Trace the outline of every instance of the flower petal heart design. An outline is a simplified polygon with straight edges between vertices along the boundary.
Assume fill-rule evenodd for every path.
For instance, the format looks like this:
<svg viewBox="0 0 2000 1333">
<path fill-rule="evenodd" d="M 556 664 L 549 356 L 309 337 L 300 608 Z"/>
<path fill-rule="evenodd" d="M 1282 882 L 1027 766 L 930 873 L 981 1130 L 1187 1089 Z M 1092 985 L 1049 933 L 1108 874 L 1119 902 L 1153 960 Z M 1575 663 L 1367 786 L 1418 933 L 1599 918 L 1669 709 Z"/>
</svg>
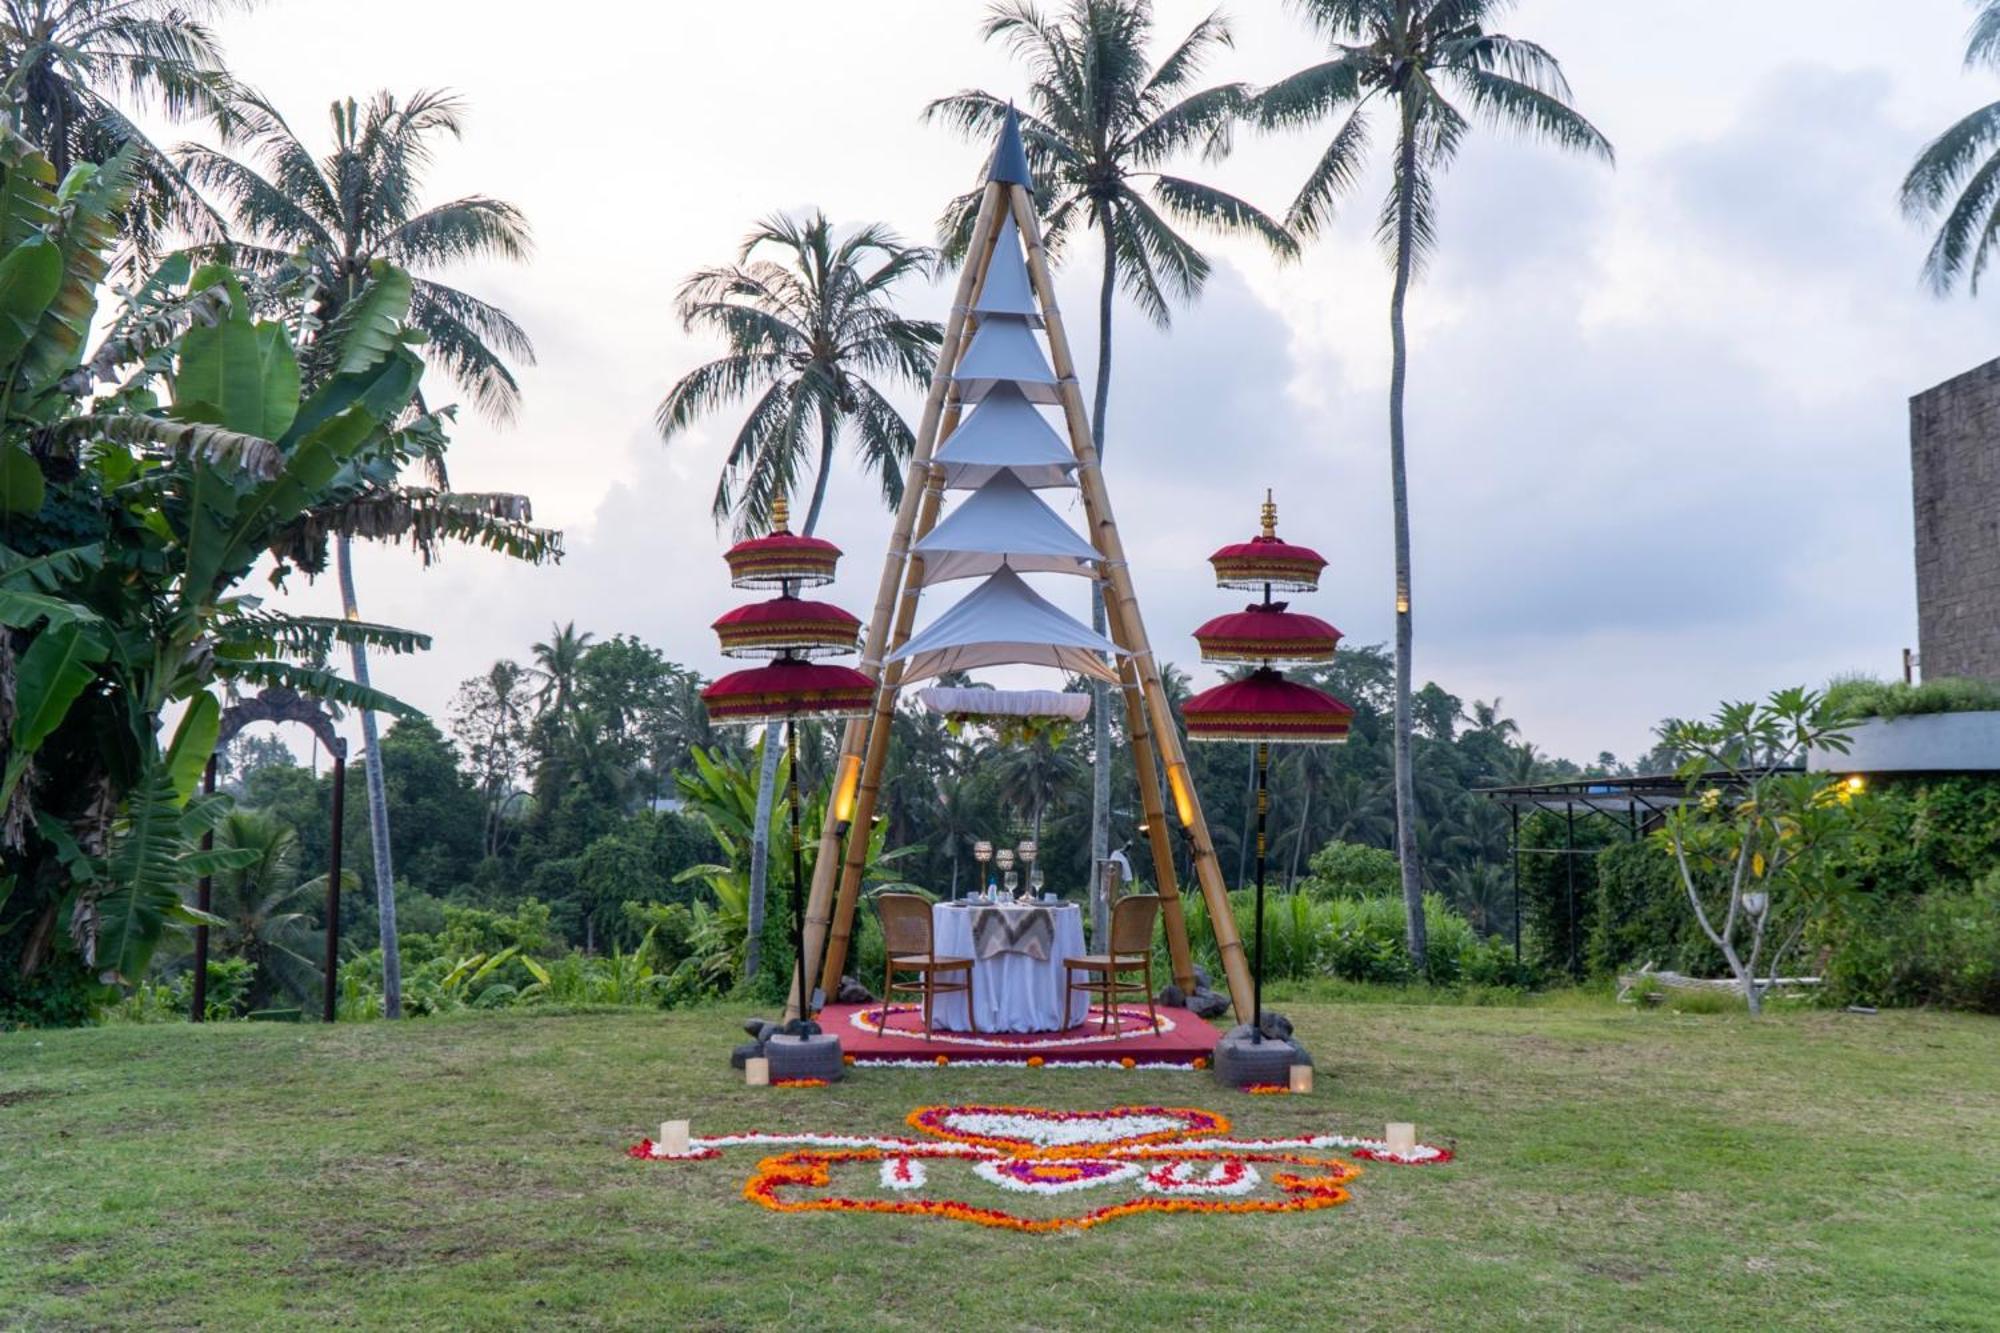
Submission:
<svg viewBox="0 0 2000 1333">
<path fill-rule="evenodd" d="M 911 1126 L 937 1138 L 998 1149 L 1038 1158 L 1100 1156 L 1109 1148 L 1125 1148 L 1225 1134 L 1231 1126 L 1224 1117 L 1198 1108 L 1118 1107 L 1096 1112 L 1060 1112 L 1034 1108 L 995 1106 L 935 1106 L 916 1109 L 906 1120 Z"/>
</svg>

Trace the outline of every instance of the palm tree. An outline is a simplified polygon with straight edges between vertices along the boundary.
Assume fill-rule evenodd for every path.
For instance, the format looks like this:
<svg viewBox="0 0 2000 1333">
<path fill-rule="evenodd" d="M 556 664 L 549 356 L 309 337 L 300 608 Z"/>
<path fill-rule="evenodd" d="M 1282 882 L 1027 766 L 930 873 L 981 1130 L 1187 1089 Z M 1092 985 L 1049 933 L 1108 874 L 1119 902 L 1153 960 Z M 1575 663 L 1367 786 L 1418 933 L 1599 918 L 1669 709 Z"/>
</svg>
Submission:
<svg viewBox="0 0 2000 1333">
<path fill-rule="evenodd" d="M 226 815 L 215 839 L 218 851 L 254 851 L 257 858 L 245 866 L 220 872 L 214 878 L 211 910 L 227 923 L 215 933 L 217 956 L 243 958 L 255 966 L 247 1000 L 250 1010 L 269 1008 L 280 988 L 295 995 L 309 995 L 321 973 L 308 912 L 296 908 L 326 888 L 325 876 L 301 882 L 298 877 L 299 845 L 296 832 L 270 812 L 238 809 Z"/>
<path fill-rule="evenodd" d="M 1409 952 L 1419 972 L 1427 963 L 1412 756 L 1410 539 L 1405 456 L 1404 404 L 1407 374 L 1405 303 L 1414 276 L 1437 245 L 1434 179 L 1452 160 L 1472 125 L 1448 93 L 1493 123 L 1611 161 L 1613 148 L 1600 132 L 1569 105 L 1569 89 L 1556 59 L 1540 46 L 1486 28 L 1512 0 L 1293 0 L 1333 49 L 1329 59 L 1293 74 L 1257 94 L 1251 114 L 1265 128 L 1305 128 L 1333 118 L 1337 123 L 1331 138 L 1288 211 L 1287 226 L 1311 236 L 1331 224 L 1338 201 L 1358 183 L 1374 114 L 1379 110 L 1395 127 L 1391 187 L 1375 229 L 1395 272 L 1390 308 L 1392 351 L 1389 414 L 1396 604 L 1396 662 L 1394 739 L 1397 846 L 1407 911 Z"/>
<path fill-rule="evenodd" d="M 1968 114 L 1923 149 L 1901 187 L 1900 200 L 1906 214 L 1918 219 L 1943 218 L 1924 265 L 1924 274 L 1940 295 L 1950 292 L 1962 278 L 1975 294 L 2000 232 L 2000 152 L 1994 148 L 2000 132 L 2000 101 Z M 2000 70 L 2000 0 L 1974 0 L 1978 12 L 1968 39 L 1964 67 Z"/>
<path fill-rule="evenodd" d="M 1102 250 L 1092 436 L 1100 460 L 1104 452 L 1113 340 L 1113 300 L 1119 288 L 1159 327 L 1170 323 L 1172 303 L 1197 299 L 1211 268 L 1208 259 L 1174 228 L 1177 223 L 1256 235 L 1282 257 L 1297 252 L 1294 236 L 1251 204 L 1219 189 L 1161 170 L 1170 161 L 1200 147 L 1212 161 L 1226 154 L 1229 128 L 1244 106 L 1248 90 L 1240 82 L 1194 89 L 1207 57 L 1233 40 L 1219 13 L 1200 21 L 1157 66 L 1146 57 L 1152 29 L 1151 0 L 1067 0 L 1059 17 L 1050 18 L 1029 0 L 1005 0 L 989 9 L 982 33 L 1003 43 L 1026 65 L 1031 80 L 1021 130 L 1045 223 L 1045 243 L 1055 252 L 1079 229 L 1095 230 Z M 1093 787 L 1090 848 L 1094 864 L 1109 853 L 1111 751 L 1108 687 L 1093 681 Z M 970 137 L 989 139 L 999 131 L 1012 102 L 974 89 L 936 100 L 924 112 Z M 954 200 L 941 224 L 949 257 L 963 257 L 980 196 L 976 190 Z M 1106 621 L 1101 591 L 1093 597 L 1093 626 L 1102 635 Z"/>
<path fill-rule="evenodd" d="M 930 249 L 907 246 L 886 226 L 868 224 L 837 240 L 830 219 L 817 209 L 802 220 L 778 214 L 760 223 L 741 244 L 734 264 L 697 271 L 682 284 L 676 308 L 686 330 L 719 334 L 727 352 L 683 376 L 656 410 L 656 426 L 665 444 L 684 433 L 697 419 L 755 395 L 726 456 L 711 507 L 716 522 L 732 519 L 738 533 L 764 529 L 811 469 L 812 491 L 802 532 L 812 536 L 820 519 L 837 443 L 850 434 L 865 472 L 874 478 L 888 507 L 900 505 L 904 466 L 914 446 L 914 433 L 884 392 L 892 386 L 926 387 L 942 331 L 934 322 L 902 318 L 893 305 L 893 289 L 906 278 L 926 275 L 935 259 Z M 769 832 L 781 745 L 764 747 L 751 849 L 746 978 L 757 971 L 768 875 Z"/>
<path fill-rule="evenodd" d="M 157 109 L 176 121 L 205 116 L 224 121 L 233 89 L 214 35 L 202 20 L 224 7 L 218 0 L 0 0 L 0 97 L 18 129 L 47 153 L 59 179 L 77 162 L 103 162 L 128 149 L 132 153 L 136 196 L 126 212 L 125 230 L 139 251 L 148 251 L 159 228 L 176 224 L 200 241 L 218 238 L 221 224 L 171 160 L 136 126 L 134 112 Z"/>
<path fill-rule="evenodd" d="M 531 646 L 534 676 L 540 682 L 534 697 L 540 718 L 552 718 L 557 727 L 565 726 L 573 711 L 583 659 L 594 639 L 594 634 L 587 631 L 579 632 L 572 621 L 560 626 L 553 626 L 550 637 Z"/>
<path fill-rule="evenodd" d="M 527 224 L 515 206 L 487 196 L 471 195 L 426 208 L 419 205 L 423 172 L 432 164 L 436 136 L 461 137 L 463 103 L 451 93 L 422 90 L 404 102 L 384 90 L 362 105 L 349 97 L 330 106 L 334 149 L 317 160 L 271 104 L 246 92 L 233 100 L 227 113 L 231 143 L 245 145 L 263 172 L 205 145 L 183 144 L 175 157 L 188 180 L 223 199 L 239 235 L 228 246 L 234 260 L 258 271 L 275 271 L 302 256 L 317 280 L 317 319 L 326 324 L 365 289 L 380 260 L 413 272 L 409 321 L 426 335 L 423 353 L 494 420 L 509 421 L 518 410 L 519 388 L 501 353 L 533 365 L 532 343 L 507 314 L 457 288 L 417 274 L 458 263 L 493 258 L 523 260 L 531 249 Z M 400 964 L 396 947 L 394 887 L 386 800 L 375 715 L 364 709 L 361 716 L 375 878 L 384 954 L 384 1004 L 391 1017 L 400 1015 Z M 359 618 L 352 569 L 350 532 L 341 530 L 335 543 L 338 582 L 346 617 Z M 350 647 L 354 680 L 366 689 L 370 682 L 365 648 L 357 641 Z M 429 454 L 433 480 L 440 488 L 446 483 L 441 450 Z M 331 369 L 307 359 L 306 372 L 323 376 Z"/>
</svg>

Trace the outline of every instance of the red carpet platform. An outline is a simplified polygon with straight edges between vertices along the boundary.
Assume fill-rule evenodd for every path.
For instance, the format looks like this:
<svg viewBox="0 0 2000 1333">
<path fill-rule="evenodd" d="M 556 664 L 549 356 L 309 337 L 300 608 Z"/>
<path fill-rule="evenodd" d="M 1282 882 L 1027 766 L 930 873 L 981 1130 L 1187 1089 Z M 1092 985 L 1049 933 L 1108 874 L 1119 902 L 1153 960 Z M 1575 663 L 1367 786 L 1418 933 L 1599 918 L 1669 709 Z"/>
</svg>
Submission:
<svg viewBox="0 0 2000 1333">
<path fill-rule="evenodd" d="M 1209 1063 L 1219 1036 L 1215 1027 L 1183 1008 L 1158 1008 L 1158 1028 L 1151 1028 L 1144 1006 L 1122 1006 L 1110 1031 L 1100 1030 L 1098 1009 L 1093 1008 L 1086 1024 L 1064 1032 L 1023 1034 L 979 1034 L 937 1031 L 927 1040 L 923 1032 L 920 1009 L 900 1002 L 890 1008 L 886 1033 L 877 1034 L 881 1005 L 828 1005 L 818 1017 L 823 1030 L 838 1035 L 845 1053 L 859 1064 L 907 1061 L 929 1063 L 944 1055 L 948 1061 L 1023 1064 L 1037 1058 L 1045 1064 L 1120 1064 L 1128 1058 L 1138 1065 L 1189 1067 L 1197 1060 Z"/>
</svg>

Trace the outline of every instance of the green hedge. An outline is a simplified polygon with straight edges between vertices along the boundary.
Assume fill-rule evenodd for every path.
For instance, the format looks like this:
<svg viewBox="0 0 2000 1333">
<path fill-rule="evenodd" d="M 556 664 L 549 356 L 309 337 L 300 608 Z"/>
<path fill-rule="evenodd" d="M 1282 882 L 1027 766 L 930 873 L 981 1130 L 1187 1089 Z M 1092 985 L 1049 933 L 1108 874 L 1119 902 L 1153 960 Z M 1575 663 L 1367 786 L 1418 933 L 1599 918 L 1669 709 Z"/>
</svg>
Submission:
<svg viewBox="0 0 2000 1333">
<path fill-rule="evenodd" d="M 1652 963 L 1658 970 L 1672 970 L 1695 976 L 1727 976 L 1726 961 L 1701 932 L 1690 905 L 1675 862 L 1667 851 L 1649 838 L 1639 842 L 1612 846 L 1595 859 L 1594 874 L 1596 889 L 1587 955 L 1588 971 L 1595 977 L 1608 977 Z"/>
</svg>

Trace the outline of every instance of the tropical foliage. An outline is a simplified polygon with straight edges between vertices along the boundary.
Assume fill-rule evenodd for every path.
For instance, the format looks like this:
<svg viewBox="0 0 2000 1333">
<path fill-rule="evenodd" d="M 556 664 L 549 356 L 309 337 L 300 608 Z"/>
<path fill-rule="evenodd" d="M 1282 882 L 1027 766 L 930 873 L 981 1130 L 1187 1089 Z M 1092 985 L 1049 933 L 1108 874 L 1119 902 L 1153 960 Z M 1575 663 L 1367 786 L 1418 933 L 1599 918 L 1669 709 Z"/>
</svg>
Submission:
<svg viewBox="0 0 2000 1333">
<path fill-rule="evenodd" d="M 345 705 L 410 710 L 314 664 L 337 642 L 405 653 L 425 646 L 424 636 L 381 625 L 268 612 L 237 588 L 261 557 L 276 556 L 279 571 L 323 555 L 326 538 L 366 488 L 443 444 L 435 420 L 412 413 L 423 365 L 411 347 L 408 279 L 385 264 L 371 269 L 361 297 L 329 324 L 305 316 L 306 276 L 294 267 L 256 276 L 171 256 L 113 308 L 100 312 L 100 291 L 130 191 L 132 150 L 103 165 L 79 164 L 58 182 L 52 162 L 17 135 L 0 131 L 0 506 L 7 518 L 0 564 L 5 762 L 0 771 L 0 944 L 10 956 L 0 1004 L 33 1010 L 42 987 L 72 996 L 139 977 L 168 924 L 190 920 L 179 891 L 193 876 L 241 867 L 247 849 L 197 849 L 223 813 L 221 803 L 192 795 L 217 738 L 224 691 L 282 685 Z M 553 536 L 509 519 L 482 519 L 479 536 L 529 558 L 552 550 Z M 309 390 L 300 365 L 314 358 L 327 370 Z M 71 967 L 84 980 L 39 979 Z"/>
</svg>

